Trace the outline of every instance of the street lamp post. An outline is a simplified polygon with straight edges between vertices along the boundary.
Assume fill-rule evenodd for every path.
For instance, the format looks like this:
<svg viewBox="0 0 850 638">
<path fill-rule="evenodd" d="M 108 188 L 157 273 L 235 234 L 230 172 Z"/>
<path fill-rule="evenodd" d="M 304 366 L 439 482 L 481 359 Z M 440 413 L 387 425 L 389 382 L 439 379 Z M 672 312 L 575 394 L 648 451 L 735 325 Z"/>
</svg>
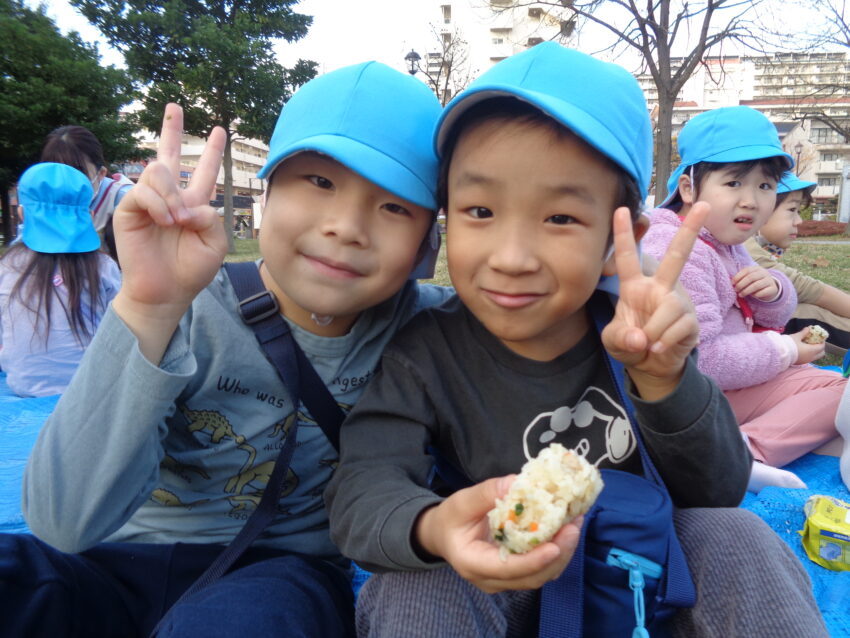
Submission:
<svg viewBox="0 0 850 638">
<path fill-rule="evenodd" d="M 404 57 L 408 64 L 408 70 L 411 75 L 415 75 L 418 70 L 418 64 L 421 59 L 421 57 L 415 50 L 411 49 L 411 51 Z"/>
<path fill-rule="evenodd" d="M 803 144 L 798 141 L 794 147 L 795 154 L 796 154 L 795 173 L 798 177 L 800 174 L 800 158 L 803 148 Z"/>
</svg>

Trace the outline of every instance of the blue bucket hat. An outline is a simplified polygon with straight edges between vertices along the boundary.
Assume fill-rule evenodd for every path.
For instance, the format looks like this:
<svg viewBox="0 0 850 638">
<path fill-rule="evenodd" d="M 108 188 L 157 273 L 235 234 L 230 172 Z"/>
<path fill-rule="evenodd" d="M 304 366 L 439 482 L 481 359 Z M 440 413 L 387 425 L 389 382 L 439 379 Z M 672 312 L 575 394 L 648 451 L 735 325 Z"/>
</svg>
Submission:
<svg viewBox="0 0 850 638">
<path fill-rule="evenodd" d="M 801 190 L 806 190 L 817 186 L 816 182 L 802 180 L 791 171 L 786 171 L 782 176 L 777 188 L 777 194 L 779 194 Z"/>
<path fill-rule="evenodd" d="M 284 105 L 272 136 L 267 163 L 257 175 L 267 179 L 283 160 L 301 151 L 316 151 L 329 156 L 373 183 L 403 199 L 436 212 L 437 159 L 432 147 L 432 133 L 442 108 L 435 95 L 423 82 L 380 63 L 372 61 L 342 68 L 315 78 L 304 85 Z M 426 245 L 426 252 L 411 277 L 431 278 L 439 247 L 439 234 L 435 218 Z"/>
<path fill-rule="evenodd" d="M 94 227 L 89 207 L 93 194 L 93 187 L 88 177 L 77 169 L 62 163 L 39 163 L 28 168 L 21 176 L 18 183 L 18 199 L 24 210 L 25 220 L 22 236 L 23 243 L 33 251 L 45 253 L 82 253 L 100 249 L 100 239 Z"/>
<path fill-rule="evenodd" d="M 719 108 L 701 113 L 688 121 L 682 129 L 678 138 L 678 146 L 681 162 L 669 179 L 667 185 L 667 196 L 661 206 L 668 204 L 676 196 L 679 178 L 688 167 L 703 162 L 726 163 L 741 162 L 779 156 L 786 158 L 789 169 L 794 166 L 793 158 L 783 150 L 776 128 L 764 114 L 748 106 L 732 106 Z"/>
<path fill-rule="evenodd" d="M 453 125 L 461 114 L 476 103 L 495 97 L 510 96 L 530 103 L 571 131 L 601 153 L 611 159 L 636 181 L 643 199 L 646 195 L 652 170 L 652 133 L 645 98 L 635 78 L 622 67 L 598 60 L 588 55 L 552 42 L 545 42 L 503 60 L 482 75 L 448 104 L 438 123 L 435 147 L 440 152 Z"/>
</svg>

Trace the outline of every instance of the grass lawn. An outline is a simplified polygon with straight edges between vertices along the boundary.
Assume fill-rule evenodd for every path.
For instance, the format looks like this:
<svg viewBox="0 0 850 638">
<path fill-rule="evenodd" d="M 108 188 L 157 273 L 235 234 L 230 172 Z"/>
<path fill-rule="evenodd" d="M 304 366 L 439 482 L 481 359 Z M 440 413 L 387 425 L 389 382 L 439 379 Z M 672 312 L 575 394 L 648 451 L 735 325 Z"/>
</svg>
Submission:
<svg viewBox="0 0 850 638">
<path fill-rule="evenodd" d="M 808 238 L 798 239 L 782 257 L 784 263 L 806 274 L 842 290 L 850 290 L 850 238 L 846 238 L 849 243 L 841 244 L 829 244 L 813 243 L 814 240 L 833 241 L 846 239 L 841 236 L 829 236 L 820 238 Z"/>
<path fill-rule="evenodd" d="M 234 262 L 254 261 L 260 258 L 259 247 L 259 239 L 234 239 L 236 253 L 226 255 L 225 261 Z"/>
</svg>

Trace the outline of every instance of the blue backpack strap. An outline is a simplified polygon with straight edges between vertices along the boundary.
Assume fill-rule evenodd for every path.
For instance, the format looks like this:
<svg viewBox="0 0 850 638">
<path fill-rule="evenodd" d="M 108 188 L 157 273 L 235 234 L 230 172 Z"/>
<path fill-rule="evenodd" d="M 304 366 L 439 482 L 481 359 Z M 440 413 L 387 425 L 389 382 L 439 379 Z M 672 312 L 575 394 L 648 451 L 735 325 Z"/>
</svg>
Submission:
<svg viewBox="0 0 850 638">
<path fill-rule="evenodd" d="M 673 534 L 668 548 L 667 567 L 667 583 L 665 598 L 675 606 L 691 606 L 695 598 L 695 591 L 685 556 L 677 537 Z M 620 400 L 626 411 L 635 436 L 646 478 L 667 490 L 665 485 L 647 452 L 634 414 L 634 408 L 625 390 L 625 372 L 623 364 L 609 356 L 606 350 L 605 358 L 618 392 Z M 605 305 L 611 306 L 602 298 L 600 292 L 591 301 L 590 308 L 599 334 L 611 319 L 611 310 L 606 311 Z"/>
<path fill-rule="evenodd" d="M 674 532 L 668 548 L 667 567 L 667 575 L 665 597 L 672 605 L 685 607 L 693 605 L 696 596 L 695 589 L 687 564 L 686 558 L 677 537 Z M 645 477 L 666 490 L 666 486 L 650 458 L 643 441 L 634 413 L 634 407 L 625 390 L 625 372 L 623 364 L 612 357 L 605 350 L 605 358 L 618 392 L 620 400 L 626 411 L 633 431 L 635 435 L 638 449 L 640 453 Z M 596 294 L 589 305 L 599 334 L 611 319 L 613 310 L 608 300 L 600 292 Z"/>
<path fill-rule="evenodd" d="M 603 348 L 604 357 L 609 371 L 609 375 L 614 382 L 620 402 L 626 412 L 633 433 L 635 437 L 645 478 L 659 485 L 664 485 L 662 480 L 650 458 L 644 444 L 634 412 L 634 408 L 625 389 L 625 372 L 623 364 L 609 355 Z M 603 293 L 596 293 L 588 303 L 597 332 L 601 335 L 603 329 L 611 321 L 613 310 L 610 303 L 605 297 Z"/>
<path fill-rule="evenodd" d="M 339 450 L 339 431 L 344 414 L 294 339 L 289 326 L 280 314 L 277 301 L 271 292 L 265 289 L 257 267 L 253 262 L 225 263 L 225 268 L 240 301 L 239 311 L 244 322 L 252 328 L 267 357 L 274 366 L 290 395 L 294 411 L 298 409 L 299 402 L 303 402 L 335 448 Z M 282 490 L 296 445 L 298 424 L 296 418 L 285 439 L 268 482 L 257 507 L 231 542 L 196 581 L 188 588 L 163 616 L 149 635 L 153 638 L 166 623 L 171 611 L 180 603 L 224 575 L 251 544 L 274 519 Z"/>
<path fill-rule="evenodd" d="M 267 357 L 275 367 L 297 406 L 299 397 L 335 449 L 339 451 L 339 431 L 345 415 L 297 342 L 292 338 L 289 326 L 281 316 L 279 306 L 273 294 L 265 288 L 256 265 L 252 262 L 228 262 L 223 265 L 240 300 L 239 311 L 243 319 L 254 331 Z"/>
<path fill-rule="evenodd" d="M 586 535 L 597 508 L 593 507 L 587 515 L 573 558 L 559 578 L 546 584 L 542 589 L 541 596 L 539 638 L 583 638 L 583 628 L 585 557 Z M 665 571 L 666 581 L 664 600 L 672 606 L 688 607 L 693 605 L 696 594 L 684 554 L 678 541 L 671 519 Z M 621 404 L 624 408 L 636 440 L 645 478 L 667 492 L 666 488 L 646 449 L 634 412 L 634 408 L 625 390 L 625 371 L 622 363 L 610 357 L 606 351 L 604 355 L 610 375 L 616 387 Z M 597 292 L 587 304 L 599 335 L 611 319 L 614 310 L 605 293 Z M 649 636 L 645 629 L 636 629 L 633 636 Z"/>
<path fill-rule="evenodd" d="M 541 591 L 538 638 L 583 638 L 584 574 L 586 533 L 588 528 L 587 521 L 582 528 L 578 544 L 571 560 L 567 567 L 557 579 L 546 583 Z M 592 517 L 592 510 L 586 518 Z"/>
</svg>

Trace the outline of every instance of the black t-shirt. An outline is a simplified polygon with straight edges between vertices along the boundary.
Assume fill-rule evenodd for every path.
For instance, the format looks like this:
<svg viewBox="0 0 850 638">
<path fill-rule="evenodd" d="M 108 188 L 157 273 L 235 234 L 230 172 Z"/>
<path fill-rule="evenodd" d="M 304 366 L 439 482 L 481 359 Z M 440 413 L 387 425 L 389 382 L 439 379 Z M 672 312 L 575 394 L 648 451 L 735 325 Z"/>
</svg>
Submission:
<svg viewBox="0 0 850 638">
<path fill-rule="evenodd" d="M 340 464 L 324 496 L 330 509 L 332 537 L 346 555 L 373 570 L 427 568 L 410 545 L 411 528 L 420 511 L 439 500 L 428 487 L 433 467 L 431 448 L 474 483 L 519 471 L 524 463 L 553 440 L 576 449 L 598 467 L 642 473 L 633 433 L 609 372 L 600 339 L 593 328 L 574 347 L 549 363 L 530 360 L 509 351 L 455 298 L 417 315 L 385 350 L 380 368 L 342 427 Z M 648 404 L 627 389 L 649 454 L 670 491 L 676 506 L 738 506 L 747 485 L 751 459 L 726 399 L 712 381 L 697 371 L 695 360 L 689 359 L 678 387 L 667 398 Z"/>
</svg>

